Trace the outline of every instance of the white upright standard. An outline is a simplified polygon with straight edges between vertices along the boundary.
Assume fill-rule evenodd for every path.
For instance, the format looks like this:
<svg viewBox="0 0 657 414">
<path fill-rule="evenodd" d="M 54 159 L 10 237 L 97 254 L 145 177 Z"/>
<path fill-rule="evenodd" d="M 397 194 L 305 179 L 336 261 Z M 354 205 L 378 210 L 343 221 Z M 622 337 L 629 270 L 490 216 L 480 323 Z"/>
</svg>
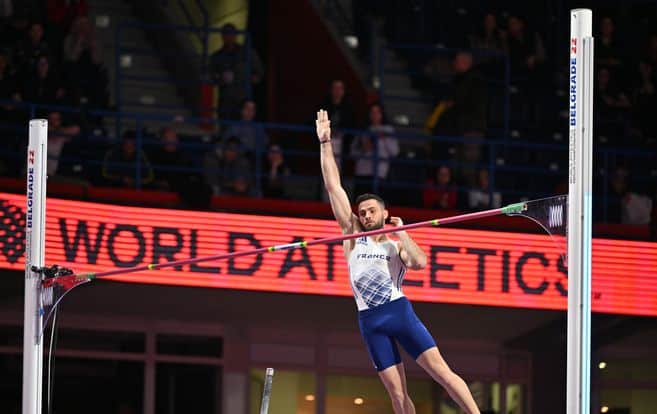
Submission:
<svg viewBox="0 0 657 414">
<path fill-rule="evenodd" d="M 29 141 L 27 159 L 27 186 L 25 248 L 26 256 L 24 314 L 23 371 L 23 387 L 22 414 L 41 414 L 42 400 L 42 337 L 41 333 L 43 317 L 41 313 L 41 298 L 39 294 L 39 288 L 42 278 L 41 274 L 32 271 L 31 266 L 44 267 L 45 231 L 47 140 L 47 121 L 43 119 L 34 119 L 29 122 Z"/>
<path fill-rule="evenodd" d="M 588 9 L 576 9 L 571 11 L 571 19 L 569 101 L 569 197 L 568 224 L 568 316 L 567 339 L 567 414 L 590 414 L 590 370 L 591 296 L 592 184 L 592 118 L 593 96 L 593 59 L 592 12 Z"/>
</svg>

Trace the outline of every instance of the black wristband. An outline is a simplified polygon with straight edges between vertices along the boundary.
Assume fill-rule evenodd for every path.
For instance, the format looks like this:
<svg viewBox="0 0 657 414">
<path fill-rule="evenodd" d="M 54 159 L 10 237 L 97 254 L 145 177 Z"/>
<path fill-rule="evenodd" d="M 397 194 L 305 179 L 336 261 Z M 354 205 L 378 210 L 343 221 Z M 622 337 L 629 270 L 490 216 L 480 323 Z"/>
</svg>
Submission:
<svg viewBox="0 0 657 414">
<path fill-rule="evenodd" d="M 323 144 L 328 143 L 326 142 L 330 142 L 330 139 L 326 139 L 328 140 L 320 141 L 320 145 Z"/>
</svg>

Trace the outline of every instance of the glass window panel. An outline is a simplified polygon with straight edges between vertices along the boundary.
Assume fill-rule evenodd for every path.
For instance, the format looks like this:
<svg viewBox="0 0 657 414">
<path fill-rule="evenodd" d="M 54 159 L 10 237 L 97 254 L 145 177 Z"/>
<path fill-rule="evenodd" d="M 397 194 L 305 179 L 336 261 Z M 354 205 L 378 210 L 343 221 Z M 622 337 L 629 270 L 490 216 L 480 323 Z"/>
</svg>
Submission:
<svg viewBox="0 0 657 414">
<path fill-rule="evenodd" d="M 91 406 L 93 412 L 99 414 L 136 414 L 143 411 L 144 366 L 142 362 L 97 360 L 57 357 L 55 363 L 55 378 L 53 384 L 53 413 L 82 414 L 88 414 Z M 47 386 L 47 361 L 44 359 L 44 382 L 43 386 L 44 410 L 46 406 Z"/>
<path fill-rule="evenodd" d="M 499 413 L 501 404 L 500 405 L 501 396 L 500 392 L 501 388 L 499 382 L 492 382 L 474 381 L 467 384 L 477 405 L 480 409 L 482 414 Z M 438 412 L 441 414 L 462 414 L 463 412 L 451 398 L 448 394 L 446 390 L 439 386 L 436 386 L 439 390 L 437 394 L 439 399 L 439 408 Z M 508 412 L 511 414 L 523 414 L 523 411 L 511 411 L 511 408 Z"/>
<path fill-rule="evenodd" d="M 213 414 L 217 412 L 217 404 L 220 387 L 221 368 L 216 366 L 194 365 L 166 363 L 157 363 L 156 368 L 156 412 L 163 414 L 188 413 L 203 414 Z"/>
<path fill-rule="evenodd" d="M 143 353 L 145 349 L 145 335 L 141 332 L 129 332 L 99 331 L 58 327 L 57 338 L 57 349 L 64 349 L 116 352 Z M 46 332 L 47 338 L 50 338 L 50 326 Z"/>
<path fill-rule="evenodd" d="M 637 360 L 606 360 L 604 361 L 599 361 L 596 366 L 599 371 L 601 379 L 612 379 L 616 380 L 620 379 L 628 381 L 638 381 L 657 380 L 657 361 Z"/>
<path fill-rule="evenodd" d="M 219 337 L 211 337 L 187 335 L 157 334 L 157 352 L 161 354 L 193 356 L 221 357 L 223 352 L 223 340 Z"/>
<path fill-rule="evenodd" d="M 657 389 L 631 389 L 627 390 L 611 389 L 603 389 L 600 394 L 600 409 L 607 407 L 607 414 L 653 414 L 657 405 Z"/>
<path fill-rule="evenodd" d="M 18 346 L 22 348 L 23 342 L 23 331 L 22 326 L 4 325 L 0 325 L 0 346 Z"/>
<path fill-rule="evenodd" d="M 506 402 L 507 410 L 506 410 L 508 414 L 524 414 L 524 394 L 522 385 L 514 384 L 509 384 L 506 388 Z"/>
<path fill-rule="evenodd" d="M 304 414 L 314 414 L 316 411 L 316 379 L 315 374 L 311 372 L 276 370 L 274 374 L 271 391 L 269 407 L 269 413 Z M 260 369 L 252 369 L 250 372 L 250 413 L 257 414 L 260 412 L 265 375 L 265 368 Z"/>
<path fill-rule="evenodd" d="M 21 412 L 22 390 L 22 359 L 21 355 L 14 355 L 0 354 L 0 371 L 2 380 L 0 380 L 0 411 L 9 414 L 18 414 Z"/>
<path fill-rule="evenodd" d="M 392 406 L 388 395 L 379 378 L 375 376 L 358 376 L 336 375 L 328 375 L 326 381 L 326 413 L 332 413 L 353 414 L 366 412 L 379 413 L 392 413 Z"/>
<path fill-rule="evenodd" d="M 392 407 L 390 399 L 380 380 L 376 375 L 366 376 L 331 375 L 327 377 L 326 392 L 326 413 L 337 412 L 346 414 L 367 413 L 392 413 Z M 432 414 L 434 400 L 433 396 L 435 391 L 432 380 L 410 379 L 407 382 L 407 388 L 418 414 Z"/>
</svg>

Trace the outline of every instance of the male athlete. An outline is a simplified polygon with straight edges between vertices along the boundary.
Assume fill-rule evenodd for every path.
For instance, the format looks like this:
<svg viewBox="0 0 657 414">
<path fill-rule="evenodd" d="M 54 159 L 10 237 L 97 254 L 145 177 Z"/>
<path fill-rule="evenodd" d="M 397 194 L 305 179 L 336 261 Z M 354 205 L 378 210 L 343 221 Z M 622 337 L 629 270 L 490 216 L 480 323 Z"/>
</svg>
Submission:
<svg viewBox="0 0 657 414">
<path fill-rule="evenodd" d="M 359 311 L 359 323 L 361 332 L 375 367 L 392 401 L 395 414 L 415 413 L 415 408 L 407 392 L 405 374 L 396 343 L 400 344 L 432 378 L 444 387 L 456 403 L 468 414 L 481 414 L 465 382 L 448 367 L 429 332 L 415 314 L 410 303 L 402 292 L 402 281 L 407 267 L 416 270 L 424 268 L 427 262 L 426 255 L 405 231 L 396 232 L 399 242 L 394 242 L 384 235 L 347 240 L 343 242 L 344 251 L 349 267 L 350 281 Z M 330 125 L 327 112 L 321 109 L 317 114 L 316 127 L 321 149 L 321 169 L 333 213 L 344 234 L 351 234 L 382 228 L 388 215 L 383 199 L 373 194 L 364 194 L 357 198 L 357 217 L 351 210 L 349 199 L 342 187 L 330 140 L 331 136 Z M 390 217 L 390 223 L 396 227 L 404 225 L 399 217 Z"/>
</svg>

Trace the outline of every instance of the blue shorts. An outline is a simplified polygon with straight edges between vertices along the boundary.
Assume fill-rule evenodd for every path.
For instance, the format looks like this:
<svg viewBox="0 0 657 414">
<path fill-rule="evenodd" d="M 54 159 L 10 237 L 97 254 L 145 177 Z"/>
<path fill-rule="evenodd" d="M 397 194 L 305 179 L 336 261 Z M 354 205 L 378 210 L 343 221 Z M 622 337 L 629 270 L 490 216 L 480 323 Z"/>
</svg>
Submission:
<svg viewBox="0 0 657 414">
<path fill-rule="evenodd" d="M 395 300 L 358 313 L 361 333 L 367 346 L 369 353 L 377 371 L 381 371 L 391 366 L 398 364 L 401 360 L 396 342 L 397 341 L 410 356 L 415 360 L 426 350 L 437 345 L 426 328 L 413 311 L 411 304 L 405 296 Z"/>
</svg>

